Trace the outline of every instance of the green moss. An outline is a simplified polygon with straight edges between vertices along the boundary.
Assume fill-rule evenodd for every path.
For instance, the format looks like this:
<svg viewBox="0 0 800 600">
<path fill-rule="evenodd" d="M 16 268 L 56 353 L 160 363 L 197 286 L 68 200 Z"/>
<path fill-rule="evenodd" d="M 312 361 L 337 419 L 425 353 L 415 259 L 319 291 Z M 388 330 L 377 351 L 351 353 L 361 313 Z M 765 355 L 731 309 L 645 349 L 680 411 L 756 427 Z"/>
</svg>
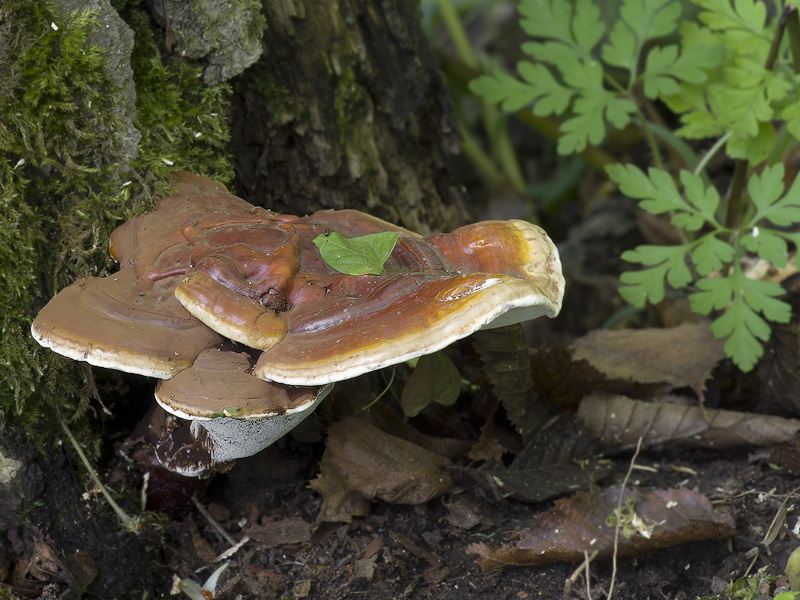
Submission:
<svg viewBox="0 0 800 600">
<path fill-rule="evenodd" d="M 363 121 L 363 113 L 365 109 L 362 89 L 356 81 L 352 68 L 343 70 L 334 93 L 334 108 L 336 115 L 340 144 L 348 138 L 353 126 Z"/>
<path fill-rule="evenodd" d="M 138 158 L 132 163 L 138 170 L 163 180 L 175 169 L 187 170 L 210 177 L 226 184 L 233 179 L 233 168 L 225 152 L 225 146 L 229 139 L 227 121 L 230 93 L 230 87 L 226 84 L 204 87 L 201 67 L 179 56 L 162 56 L 163 41 L 150 29 L 148 16 L 136 4 L 132 9 L 129 5 L 121 14 L 135 31 L 135 39 L 132 63 L 137 92 L 137 124 L 142 134 Z"/>
<path fill-rule="evenodd" d="M 115 268 L 106 250 L 109 232 L 132 213 L 148 209 L 165 190 L 170 172 L 183 168 L 227 182 L 231 181 L 233 170 L 226 156 L 229 86 L 204 87 L 201 68 L 178 56 L 162 58 L 160 43 L 138 1 L 117 2 L 123 17 L 136 32 L 132 64 L 137 91 L 137 127 L 142 134 L 137 156 L 131 163 L 126 152 L 127 133 L 120 107 L 125 103 L 106 71 L 103 51 L 87 41 L 98 22 L 91 11 L 62 15 L 53 3 L 6 0 L 0 28 L 0 138 L 0 306 L 0 408 L 31 433 L 42 434 L 41 422 L 57 427 L 49 417 L 54 401 L 67 419 L 75 419 L 84 411 L 92 394 L 97 393 L 87 366 L 64 359 L 37 345 L 28 332 L 37 310 L 57 291 L 82 276 L 102 275 Z"/>
</svg>

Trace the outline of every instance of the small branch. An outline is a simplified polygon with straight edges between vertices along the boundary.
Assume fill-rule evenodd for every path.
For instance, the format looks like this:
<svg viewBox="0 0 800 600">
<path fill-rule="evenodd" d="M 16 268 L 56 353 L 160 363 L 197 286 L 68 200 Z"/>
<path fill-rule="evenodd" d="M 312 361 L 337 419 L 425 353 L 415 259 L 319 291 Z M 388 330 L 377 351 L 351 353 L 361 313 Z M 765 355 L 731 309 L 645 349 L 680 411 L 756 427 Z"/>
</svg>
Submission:
<svg viewBox="0 0 800 600">
<path fill-rule="evenodd" d="M 230 546 L 235 547 L 238 543 L 211 515 L 199 501 L 196 494 L 192 495 L 192 500 L 200 514 L 205 518 L 212 527 Z"/>
</svg>

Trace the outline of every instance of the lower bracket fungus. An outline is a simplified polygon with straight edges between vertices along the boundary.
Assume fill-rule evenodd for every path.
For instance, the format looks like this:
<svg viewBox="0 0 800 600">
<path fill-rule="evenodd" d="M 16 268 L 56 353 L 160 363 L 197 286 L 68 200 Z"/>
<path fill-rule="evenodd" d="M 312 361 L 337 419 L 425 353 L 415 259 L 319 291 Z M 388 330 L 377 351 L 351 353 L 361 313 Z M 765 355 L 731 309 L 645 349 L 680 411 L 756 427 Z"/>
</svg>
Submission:
<svg viewBox="0 0 800 600">
<path fill-rule="evenodd" d="M 309 414 L 328 392 L 331 384 L 436 351 L 482 328 L 495 327 L 559 313 L 565 285 L 557 249 L 542 229 L 524 221 L 486 221 L 427 238 L 355 210 L 320 211 L 304 218 L 279 214 L 250 204 L 230 194 L 217 182 L 183 172 L 177 175 L 176 194 L 160 201 L 155 211 L 129 219 L 112 233 L 109 247 L 121 270 L 104 278 L 85 278 L 59 292 L 36 317 L 31 330 L 38 343 L 66 356 L 99 366 L 161 378 L 155 394 L 160 406 L 177 417 L 191 420 L 195 441 L 205 444 L 208 460 L 169 461 L 168 468 L 195 475 L 210 465 L 253 454 L 278 439 Z M 350 238 L 384 232 L 397 233 L 397 241 L 379 274 L 347 275 L 325 262 L 314 240 L 331 232 Z"/>
</svg>

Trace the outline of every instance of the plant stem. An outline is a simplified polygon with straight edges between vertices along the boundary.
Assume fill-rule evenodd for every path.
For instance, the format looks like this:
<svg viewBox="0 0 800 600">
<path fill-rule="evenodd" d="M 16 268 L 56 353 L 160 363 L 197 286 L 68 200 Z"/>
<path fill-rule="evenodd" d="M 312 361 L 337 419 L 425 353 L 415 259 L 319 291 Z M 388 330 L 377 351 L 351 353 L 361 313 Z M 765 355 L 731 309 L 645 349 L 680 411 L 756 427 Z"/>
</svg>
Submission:
<svg viewBox="0 0 800 600">
<path fill-rule="evenodd" d="M 748 168 L 748 164 L 746 160 L 742 159 L 737 159 L 735 163 L 733 175 L 728 191 L 727 198 L 727 207 L 724 225 L 726 228 L 735 229 L 738 224 L 742 193 L 744 189 Z"/>
<path fill-rule="evenodd" d="M 509 182 L 520 195 L 527 196 L 525 179 L 509 136 L 506 121 L 495 106 L 480 100 L 481 111 L 486 132 L 489 137 L 496 159 L 502 168 Z M 461 60 L 469 67 L 479 73 L 479 63 L 457 11 L 452 0 L 439 0 L 439 6 L 442 17 L 452 42 Z"/>
<path fill-rule="evenodd" d="M 438 50 L 437 55 L 439 59 L 442 71 L 451 81 L 465 89 L 468 83 L 479 76 L 480 72 L 468 66 L 460 59 L 449 53 Z M 526 108 L 516 112 L 513 116 L 549 139 L 555 141 L 560 137 L 559 125 L 556 119 L 535 116 L 530 109 Z M 601 172 L 607 165 L 617 162 L 612 156 L 595 146 L 587 145 L 584 151 L 578 154 L 590 167 Z"/>
<path fill-rule="evenodd" d="M 707 151 L 703 157 L 695 167 L 693 171 L 694 175 L 699 175 L 704 171 L 707 164 L 724 145 L 733 133 L 729 131 L 718 139 L 712 147 Z"/>
<path fill-rule="evenodd" d="M 738 224 L 741 208 L 741 198 L 745 185 L 748 168 L 748 162 L 743 159 L 736 159 L 733 176 L 727 195 L 727 204 L 725 222 L 726 227 L 734 229 Z M 788 22 L 791 28 L 796 30 L 798 26 L 797 19 L 797 10 L 793 5 L 788 5 L 781 14 L 765 65 L 766 70 L 773 70 L 784 32 Z M 798 64 L 797 57 L 794 53 L 795 49 L 795 42 L 800 44 L 800 37 L 792 43 L 792 50 L 795 61 L 795 71 L 797 72 Z"/>
<path fill-rule="evenodd" d="M 793 61 L 794 73 L 800 73 L 800 16 L 797 9 L 794 5 L 788 5 L 784 10 L 781 16 L 781 20 L 785 18 L 788 31 L 789 43 Z"/>
<path fill-rule="evenodd" d="M 634 102 L 636 106 L 636 113 L 640 120 L 643 133 L 651 149 L 656 168 L 663 170 L 663 161 L 659 147 L 648 124 L 648 121 L 645 119 L 640 107 L 640 103 Z"/>
<path fill-rule="evenodd" d="M 67 436 L 91 477 L 102 493 L 122 523 L 125 529 L 130 532 L 136 533 L 140 530 L 141 526 L 138 518 L 132 518 L 116 503 L 100 480 L 96 472 L 91 465 L 81 447 L 64 421 L 59 416 L 59 421 Z"/>
<path fill-rule="evenodd" d="M 439 0 L 438 2 L 442 18 L 448 31 L 449 35 L 458 55 L 465 64 L 471 68 L 477 70 L 479 69 L 479 63 L 470 43 L 457 11 L 451 0 Z"/>
<path fill-rule="evenodd" d="M 461 149 L 467 156 L 490 187 L 494 188 L 500 183 L 502 176 L 489 155 L 484 150 L 461 120 L 458 120 L 459 127 L 462 137 Z"/>
</svg>

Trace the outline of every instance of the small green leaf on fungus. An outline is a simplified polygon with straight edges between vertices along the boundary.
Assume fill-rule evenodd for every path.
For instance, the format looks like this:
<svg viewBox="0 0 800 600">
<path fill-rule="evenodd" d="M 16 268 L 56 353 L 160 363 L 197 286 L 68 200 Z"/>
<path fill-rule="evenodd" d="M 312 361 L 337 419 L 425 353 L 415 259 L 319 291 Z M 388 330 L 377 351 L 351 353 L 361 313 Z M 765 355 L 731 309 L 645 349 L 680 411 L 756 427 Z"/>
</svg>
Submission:
<svg viewBox="0 0 800 600">
<path fill-rule="evenodd" d="M 347 238 L 335 232 L 331 232 L 327 235 L 319 235 L 313 241 L 318 248 L 322 257 L 329 266 L 342 273 L 350 275 L 361 275 L 368 274 L 379 275 L 384 272 L 384 264 L 391 254 L 400 234 L 393 232 L 384 232 L 352 238 Z"/>
<path fill-rule="evenodd" d="M 406 416 L 415 416 L 433 401 L 443 405 L 452 405 L 457 400 L 461 390 L 461 376 L 458 370 L 449 358 L 442 352 L 421 356 L 402 393 L 401 398 L 401 405 Z"/>
</svg>

